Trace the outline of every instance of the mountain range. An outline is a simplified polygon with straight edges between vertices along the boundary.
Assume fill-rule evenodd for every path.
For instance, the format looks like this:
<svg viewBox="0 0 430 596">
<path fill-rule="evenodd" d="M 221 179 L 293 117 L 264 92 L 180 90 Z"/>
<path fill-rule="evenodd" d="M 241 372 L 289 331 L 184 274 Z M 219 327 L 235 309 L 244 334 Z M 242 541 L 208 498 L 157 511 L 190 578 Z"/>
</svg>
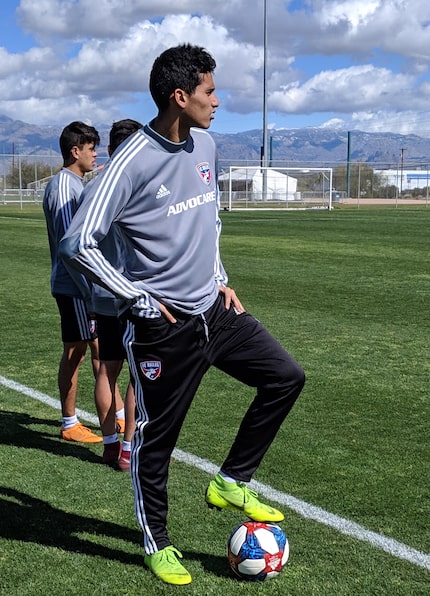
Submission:
<svg viewBox="0 0 430 596">
<path fill-rule="evenodd" d="M 299 129 L 274 129 L 268 131 L 268 159 L 272 165 L 285 166 L 304 165 L 318 167 L 334 167 L 339 164 L 345 164 L 348 156 L 348 136 L 350 162 L 364 162 L 376 168 L 396 168 L 402 160 L 403 167 L 413 167 L 430 163 L 430 138 L 425 138 L 415 135 L 403 135 L 395 133 L 372 133 L 357 131 L 350 132 L 325 128 L 307 127 Z M 48 156 L 61 158 L 58 142 L 62 127 L 56 126 L 39 126 L 16 120 L 0 115 L 0 155 L 13 155 L 32 156 L 39 161 L 47 160 Z M 211 133 L 217 145 L 221 165 L 255 165 L 259 162 L 263 140 L 262 130 L 254 130 L 230 134 Z M 101 139 L 98 158 L 105 159 L 110 126 L 98 127 Z"/>
</svg>

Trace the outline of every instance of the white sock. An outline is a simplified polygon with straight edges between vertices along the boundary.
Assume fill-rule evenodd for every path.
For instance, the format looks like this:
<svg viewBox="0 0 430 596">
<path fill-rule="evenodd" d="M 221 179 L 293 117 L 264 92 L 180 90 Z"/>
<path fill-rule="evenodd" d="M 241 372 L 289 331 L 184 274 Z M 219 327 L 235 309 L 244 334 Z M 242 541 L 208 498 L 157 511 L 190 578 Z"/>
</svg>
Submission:
<svg viewBox="0 0 430 596">
<path fill-rule="evenodd" d="M 115 416 L 116 414 L 116 419 L 124 419 L 125 417 L 125 412 L 124 408 L 120 409 L 121 410 L 116 411 Z"/>
<path fill-rule="evenodd" d="M 117 433 L 113 433 L 115 434 L 103 436 L 103 444 L 105 445 L 115 443 L 119 441 Z"/>
<path fill-rule="evenodd" d="M 131 451 L 131 442 L 125 441 L 123 441 L 122 446 L 122 451 Z"/>
<path fill-rule="evenodd" d="M 226 482 L 232 483 L 236 483 L 238 481 L 220 471 L 219 474 Z"/>
<path fill-rule="evenodd" d="M 62 423 L 63 429 L 67 429 L 70 428 L 79 423 L 79 421 L 76 415 L 76 413 L 74 416 L 66 417 L 62 416 Z"/>
</svg>

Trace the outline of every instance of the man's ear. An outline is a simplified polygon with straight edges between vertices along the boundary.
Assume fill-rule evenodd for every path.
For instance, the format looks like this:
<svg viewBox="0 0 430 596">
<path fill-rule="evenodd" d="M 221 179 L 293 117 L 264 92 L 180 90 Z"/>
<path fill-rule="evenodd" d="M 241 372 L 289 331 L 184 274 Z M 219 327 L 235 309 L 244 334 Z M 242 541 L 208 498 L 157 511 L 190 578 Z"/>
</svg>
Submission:
<svg viewBox="0 0 430 596">
<path fill-rule="evenodd" d="M 173 92 L 171 98 L 182 108 L 185 106 L 188 95 L 185 91 L 179 88 Z"/>
<path fill-rule="evenodd" d="M 73 146 L 70 152 L 71 156 L 76 160 L 78 159 L 79 155 L 79 147 L 75 146 Z"/>
</svg>

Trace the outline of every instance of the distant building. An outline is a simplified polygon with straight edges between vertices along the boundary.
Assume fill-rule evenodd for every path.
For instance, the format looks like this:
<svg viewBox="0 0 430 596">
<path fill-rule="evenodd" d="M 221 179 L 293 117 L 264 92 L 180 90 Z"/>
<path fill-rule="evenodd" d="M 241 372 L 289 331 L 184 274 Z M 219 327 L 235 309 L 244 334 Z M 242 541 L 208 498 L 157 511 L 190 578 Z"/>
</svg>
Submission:
<svg viewBox="0 0 430 596">
<path fill-rule="evenodd" d="M 384 186 L 395 186 L 403 191 L 411 190 L 417 188 L 425 188 L 430 185 L 430 169 L 418 169 L 414 170 L 397 168 L 399 169 L 374 170 L 374 173 L 381 177 L 381 181 Z"/>
</svg>

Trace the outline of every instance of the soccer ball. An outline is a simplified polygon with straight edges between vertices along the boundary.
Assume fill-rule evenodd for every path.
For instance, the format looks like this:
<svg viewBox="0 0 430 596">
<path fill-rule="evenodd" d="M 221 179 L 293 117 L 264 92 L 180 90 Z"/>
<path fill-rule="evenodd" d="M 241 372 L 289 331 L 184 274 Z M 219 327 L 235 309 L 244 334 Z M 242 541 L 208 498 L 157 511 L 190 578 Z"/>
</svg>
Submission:
<svg viewBox="0 0 430 596">
<path fill-rule="evenodd" d="M 286 564 L 289 556 L 289 544 L 286 536 L 280 527 L 274 524 L 248 521 L 241 524 L 235 528 L 231 534 L 227 544 L 227 557 L 232 570 L 242 579 L 254 581 L 260 581 L 276 577 Z"/>
</svg>

